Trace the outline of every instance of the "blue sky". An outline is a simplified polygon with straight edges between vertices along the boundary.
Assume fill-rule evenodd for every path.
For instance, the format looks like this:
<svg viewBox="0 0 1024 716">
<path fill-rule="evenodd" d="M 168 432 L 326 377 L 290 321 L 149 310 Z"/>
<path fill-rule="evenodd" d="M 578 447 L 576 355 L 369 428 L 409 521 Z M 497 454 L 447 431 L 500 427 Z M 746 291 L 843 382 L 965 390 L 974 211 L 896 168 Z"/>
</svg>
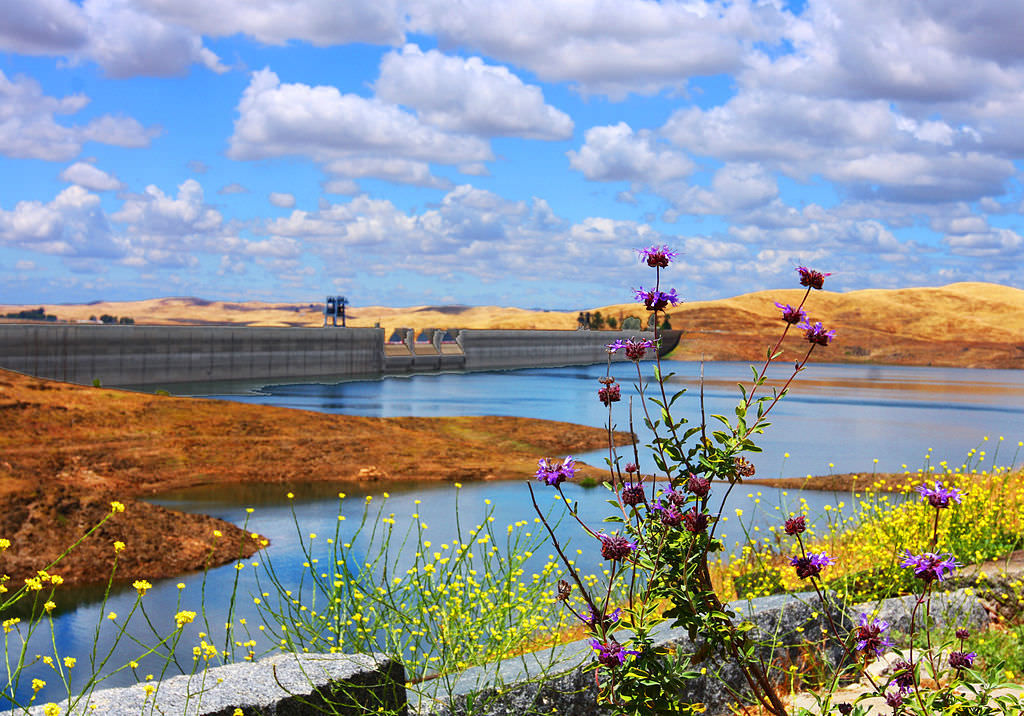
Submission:
<svg viewBox="0 0 1024 716">
<path fill-rule="evenodd" d="M 670 279 L 684 299 L 699 300 L 794 284 L 797 263 L 834 273 L 828 287 L 843 290 L 989 281 L 1024 288 L 1020 117 L 1024 116 L 1024 4 L 993 0 L 962 3 L 913 0 L 868 4 L 858 0 L 663 2 L 610 0 L 0 0 L 0 304 L 35 304 L 190 295 L 209 299 L 311 302 L 341 292 L 355 305 L 493 304 L 573 310 L 629 300 L 631 289 L 651 280 L 632 249 L 662 243 L 682 252 Z"/>
</svg>

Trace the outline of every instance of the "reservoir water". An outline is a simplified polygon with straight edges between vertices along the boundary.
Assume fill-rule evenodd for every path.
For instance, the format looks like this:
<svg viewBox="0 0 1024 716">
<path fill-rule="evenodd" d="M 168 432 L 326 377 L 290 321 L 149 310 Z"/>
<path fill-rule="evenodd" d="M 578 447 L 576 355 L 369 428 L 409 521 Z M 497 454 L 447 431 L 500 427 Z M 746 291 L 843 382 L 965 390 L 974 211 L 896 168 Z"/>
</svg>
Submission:
<svg viewBox="0 0 1024 716">
<path fill-rule="evenodd" d="M 772 425 L 758 441 L 765 453 L 752 457 L 759 478 L 829 473 L 914 470 L 928 464 L 960 465 L 970 450 L 986 451 L 980 466 L 1021 462 L 1017 441 L 1024 439 L 1024 372 L 933 368 L 813 364 L 798 377 L 789 394 L 772 412 Z M 595 397 L 604 365 L 455 375 L 425 375 L 329 385 L 299 384 L 268 386 L 254 393 L 241 386 L 192 386 L 187 393 L 244 402 L 365 416 L 514 415 L 603 426 L 608 413 Z M 304 560 L 292 515 L 293 508 L 300 521 L 299 534 L 330 534 L 338 520 L 337 484 L 201 488 L 162 495 L 156 502 L 176 509 L 206 513 L 243 525 L 271 539 L 271 546 L 253 559 L 272 560 L 284 580 L 298 580 Z M 116 589 L 104 605 L 93 592 L 59 597 L 53 632 L 60 656 L 72 656 L 86 670 L 99 624 L 99 654 L 111 643 L 118 623 L 105 618 L 109 612 L 127 616 L 136 598 L 131 586 Z M 349 489 L 340 509 L 348 524 L 356 524 L 369 496 L 375 506 L 389 493 L 385 510 L 401 522 L 415 513 L 429 528 L 429 538 L 438 544 L 453 537 L 455 486 L 432 483 L 389 484 L 370 491 Z M 847 495 L 743 487 L 732 494 L 723 514 L 733 518 L 721 527 L 732 544 L 741 534 L 734 511 L 743 510 L 746 529 L 765 528 L 806 498 L 814 515 Z M 526 486 L 520 482 L 465 483 L 459 490 L 459 521 L 471 527 L 491 514 L 500 526 L 534 517 Z M 252 617 L 252 597 L 259 592 L 251 566 L 238 570 L 231 564 L 211 571 L 205 581 L 205 617 L 212 633 L 221 633 L 228 613 L 227 596 L 238 578 L 236 617 Z M 160 581 L 145 595 L 144 604 L 153 623 L 167 632 L 178 609 L 199 610 L 203 574 Z M 746 363 L 715 363 L 704 366 L 704 395 L 708 413 L 730 416 L 738 399 L 736 383 L 752 377 Z M 699 419 L 699 364 L 671 363 L 671 388 L 690 390 L 675 406 L 691 420 Z M 584 519 L 596 524 L 607 512 L 605 489 L 567 486 L 567 496 L 579 502 Z M 17 691 L 22 698 L 31 695 L 30 679 L 37 675 L 48 682 L 37 702 L 60 698 L 64 690 L 52 673 L 28 673 Z M 135 675 L 127 668 L 104 681 L 103 687 L 131 683 L 156 668 L 142 659 Z M 108 662 L 117 667 L 138 656 L 142 649 L 126 638 Z M 627 399 L 635 374 L 632 364 L 616 364 L 612 369 Z M 29 645 L 28 655 L 53 653 L 45 623 Z M 153 640 L 144 620 L 136 619 L 127 631 L 147 643 Z M 179 649 L 186 668 L 191 662 L 195 630 Z M 771 371 L 769 387 L 782 385 L 788 375 L 784 367 Z M 626 429 L 625 402 L 619 404 L 617 428 Z M 573 529 L 573 546 L 594 550 Z M 600 466 L 604 454 L 596 453 L 579 457 Z M 544 507 L 552 504 L 550 491 L 541 494 Z M 598 570 L 599 559 L 588 564 Z"/>
</svg>

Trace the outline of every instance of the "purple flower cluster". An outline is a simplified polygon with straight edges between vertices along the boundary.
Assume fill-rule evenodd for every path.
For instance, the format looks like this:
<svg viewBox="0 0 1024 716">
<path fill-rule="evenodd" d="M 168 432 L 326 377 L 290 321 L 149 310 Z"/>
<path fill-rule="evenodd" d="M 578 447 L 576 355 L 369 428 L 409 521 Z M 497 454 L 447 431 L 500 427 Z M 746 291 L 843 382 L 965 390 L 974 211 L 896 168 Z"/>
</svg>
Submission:
<svg viewBox="0 0 1024 716">
<path fill-rule="evenodd" d="M 629 541 L 626 537 L 619 535 L 614 535 L 598 534 L 601 542 L 601 552 L 602 558 L 613 561 L 622 560 L 629 556 L 637 547 L 636 543 Z"/>
<path fill-rule="evenodd" d="M 812 324 L 807 320 L 797 326 L 804 331 L 806 340 L 812 344 L 826 346 L 831 342 L 835 335 L 835 330 L 826 330 L 820 321 Z"/>
<path fill-rule="evenodd" d="M 614 667 L 624 665 L 627 655 L 638 655 L 639 652 L 625 649 L 611 636 L 606 642 L 602 642 L 596 639 L 591 639 L 590 644 L 594 650 L 598 652 L 597 659 L 600 664 L 607 667 Z"/>
<path fill-rule="evenodd" d="M 641 484 L 627 483 L 623 485 L 621 492 L 621 498 L 624 505 L 633 506 L 647 502 L 643 485 Z"/>
<path fill-rule="evenodd" d="M 927 583 L 934 581 L 942 581 L 957 568 L 961 566 L 952 554 L 946 553 L 923 553 L 919 555 L 914 555 L 906 549 L 904 561 L 900 565 L 906 568 L 913 568 L 916 576 Z"/>
<path fill-rule="evenodd" d="M 570 456 L 561 462 L 555 462 L 548 458 L 543 458 L 538 461 L 539 468 L 535 474 L 535 478 L 549 486 L 557 486 L 566 480 L 571 479 L 577 471 L 574 458 Z"/>
<path fill-rule="evenodd" d="M 680 254 L 677 252 L 671 251 L 668 246 L 659 246 L 655 245 L 646 248 L 637 250 L 642 261 L 646 261 L 648 266 L 658 268 L 666 268 L 673 259 Z"/>
<path fill-rule="evenodd" d="M 696 534 L 702 533 L 706 530 L 709 523 L 709 518 L 707 514 L 699 511 L 697 507 L 695 506 L 683 514 L 683 521 L 685 529 L 690 532 Z"/>
<path fill-rule="evenodd" d="M 883 620 L 879 620 L 865 613 L 862 613 L 855 631 L 856 640 L 855 649 L 866 654 L 871 653 L 879 657 L 894 644 L 886 633 L 889 628 L 889 624 Z"/>
<path fill-rule="evenodd" d="M 975 652 L 954 651 L 949 654 L 949 665 L 958 671 L 972 668 L 974 660 L 977 656 Z"/>
<path fill-rule="evenodd" d="M 800 276 L 800 285 L 819 290 L 822 289 L 825 277 L 830 276 L 832 273 L 823 273 L 809 269 L 803 266 L 798 266 L 796 269 Z"/>
<path fill-rule="evenodd" d="M 949 508 L 951 500 L 961 504 L 961 493 L 956 487 L 943 487 L 942 481 L 936 481 L 934 487 L 929 488 L 925 485 L 918 486 L 917 491 L 928 500 L 930 505 L 939 509 Z"/>
<path fill-rule="evenodd" d="M 663 292 L 655 289 L 645 290 L 642 287 L 635 290 L 635 299 L 644 303 L 646 308 L 651 311 L 661 311 L 669 305 L 677 305 L 680 301 L 674 288 L 667 292 Z"/>
<path fill-rule="evenodd" d="M 786 520 L 784 526 L 784 530 L 787 535 L 794 536 L 802 533 L 806 531 L 806 520 L 804 515 L 800 515 Z"/>
<path fill-rule="evenodd" d="M 710 481 L 706 478 L 694 475 L 691 473 L 685 486 L 688 491 L 692 493 L 697 497 L 702 499 L 708 495 L 710 490 L 711 485 Z"/>
<path fill-rule="evenodd" d="M 654 342 L 648 339 L 639 339 L 632 338 L 625 340 L 617 340 L 613 343 L 607 346 L 608 353 L 614 353 L 621 349 L 625 349 L 625 354 L 627 358 L 635 362 L 641 360 L 645 355 L 647 350 L 654 348 Z"/>
<path fill-rule="evenodd" d="M 598 392 L 598 397 L 602 404 L 608 406 L 613 402 L 619 402 L 621 399 L 621 389 L 619 385 L 614 383 L 607 386 L 601 387 Z"/>
<path fill-rule="evenodd" d="M 802 557 L 794 557 L 790 563 L 795 569 L 797 576 L 802 579 L 818 577 L 824 567 L 835 563 L 836 562 L 825 554 L 807 553 L 807 555 Z"/>
<path fill-rule="evenodd" d="M 898 660 L 893 664 L 892 671 L 893 676 L 890 682 L 896 685 L 900 693 L 904 693 L 914 686 L 915 678 L 914 670 L 916 669 L 912 662 L 905 660 Z"/>
<path fill-rule="evenodd" d="M 797 324 L 807 320 L 807 314 L 803 309 L 795 308 L 788 304 L 783 304 L 775 302 L 776 307 L 782 310 L 783 313 L 782 318 L 786 323 L 793 324 Z"/>
</svg>

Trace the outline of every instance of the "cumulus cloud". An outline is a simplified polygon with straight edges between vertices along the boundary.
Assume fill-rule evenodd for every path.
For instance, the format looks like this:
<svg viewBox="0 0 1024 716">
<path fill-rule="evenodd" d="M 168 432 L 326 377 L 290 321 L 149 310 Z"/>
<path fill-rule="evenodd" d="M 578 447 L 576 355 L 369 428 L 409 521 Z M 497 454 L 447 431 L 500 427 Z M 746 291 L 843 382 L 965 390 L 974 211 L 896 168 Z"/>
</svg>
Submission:
<svg viewBox="0 0 1024 716">
<path fill-rule="evenodd" d="M 667 193 L 674 206 L 680 211 L 691 214 L 714 214 L 729 215 L 739 212 L 748 211 L 763 205 L 772 200 L 778 195 L 778 188 L 774 177 L 757 164 L 726 164 L 714 174 L 709 188 L 694 186 L 685 187 L 676 194 L 671 189 Z"/>
<path fill-rule="evenodd" d="M 567 154 L 570 166 L 582 172 L 587 179 L 601 181 L 625 181 L 647 183 L 658 183 L 685 177 L 694 171 L 695 165 L 686 155 L 663 144 L 648 130 L 633 131 L 625 122 L 610 126 L 592 127 L 585 132 L 583 145 L 578 151 L 570 150 Z"/>
<path fill-rule="evenodd" d="M 516 136 L 534 139 L 551 140 L 566 139 L 572 135 L 573 123 L 567 114 L 545 103 L 541 89 L 524 83 L 505 67 L 486 64 L 480 57 L 463 58 L 444 55 L 436 50 L 422 51 L 417 45 L 408 44 L 399 52 L 390 52 L 383 58 L 375 88 L 377 96 L 383 100 L 415 109 L 422 120 L 443 130 L 493 136 Z"/>
<path fill-rule="evenodd" d="M 1005 182 L 1016 172 L 1010 161 L 979 151 L 975 135 L 938 121 L 919 122 L 901 115 L 884 101 L 857 102 L 835 99 L 826 100 L 777 92 L 752 90 L 741 92 L 722 105 L 705 110 L 694 107 L 676 111 L 661 130 L 674 143 L 693 152 L 722 159 L 753 161 L 802 181 L 817 174 L 842 185 L 858 196 L 869 196 L 895 201 L 935 202 L 978 199 L 986 195 L 1002 193 Z"/>
<path fill-rule="evenodd" d="M 278 207 L 285 208 L 294 208 L 296 201 L 294 194 L 285 193 L 271 192 L 268 197 L 271 204 Z"/>
<path fill-rule="evenodd" d="M 353 157 L 329 161 L 323 168 L 330 176 L 341 179 L 376 178 L 396 183 L 443 189 L 451 188 L 451 182 L 432 175 L 426 162 L 395 158 L 375 157 Z"/>
<path fill-rule="evenodd" d="M 81 94 L 70 95 L 59 99 L 44 94 L 38 82 L 28 77 L 20 76 L 10 79 L 0 70 L 0 154 L 17 158 L 32 158 L 53 161 L 66 161 L 78 155 L 84 143 L 90 141 L 128 147 L 147 147 L 151 140 L 160 131 L 154 128 L 145 128 L 133 118 L 102 115 L 83 125 L 68 126 L 55 120 L 57 115 L 73 115 L 81 111 L 89 102 L 89 98 Z"/>
<path fill-rule="evenodd" d="M 0 25 L 0 48 L 8 51 L 26 54 L 60 54 L 74 52 L 84 45 L 88 38 L 88 22 L 80 7 L 69 0 L 35 0 L 31 3 L 20 0 L 0 0 L 0 15 L 4 20 Z"/>
<path fill-rule="evenodd" d="M 215 72 L 228 71 L 213 52 L 204 47 L 200 36 L 188 29 L 165 22 L 141 10 L 126 0 L 86 0 L 83 9 L 90 23 L 89 42 L 82 54 L 99 64 L 109 76 L 119 78 L 137 76 L 167 76 L 182 75 L 194 64 L 199 64 Z"/>
<path fill-rule="evenodd" d="M 492 156 L 489 146 L 479 138 L 442 132 L 393 105 L 351 94 L 343 94 L 336 87 L 281 83 L 277 75 L 268 69 L 255 72 L 238 105 L 238 115 L 229 144 L 228 155 L 235 159 L 257 159 L 281 156 L 304 156 L 320 161 L 373 152 L 387 155 L 448 164 L 490 160 Z"/>
<path fill-rule="evenodd" d="M 96 191 L 109 191 L 121 188 L 122 184 L 116 177 L 90 164 L 82 162 L 76 162 L 63 170 L 58 177 L 64 181 L 78 185 L 82 187 Z"/>
<path fill-rule="evenodd" d="M 233 182 L 222 187 L 217 191 L 218 194 L 223 195 L 240 194 L 249 193 L 249 189 L 237 182 Z"/>
<path fill-rule="evenodd" d="M 164 22 L 188 28 L 199 34 L 215 37 L 243 34 L 269 45 L 283 45 L 292 40 L 301 40 L 320 47 L 358 42 L 374 44 L 398 44 L 404 36 L 403 10 L 398 0 L 374 0 L 370 2 L 337 2 L 333 0 L 307 0 L 283 3 L 278 0 L 219 0 L 215 3 L 204 0 L 139 0 L 135 3 L 152 16 Z"/>
<path fill-rule="evenodd" d="M 991 228 L 985 231 L 948 235 L 942 240 L 951 250 L 955 254 L 965 256 L 987 258 L 1018 259 L 1024 256 L 1024 237 L 1011 229 L 999 228 Z"/>
<path fill-rule="evenodd" d="M 77 185 L 73 185 L 63 190 L 51 202 L 31 201 L 20 201 L 9 212 L 0 208 L 0 241 L 3 245 L 67 257 L 119 257 L 125 248 L 113 237 L 108 221 L 100 206 L 100 197 Z"/>
<path fill-rule="evenodd" d="M 453 5 L 445 0 L 424 0 L 412 6 L 410 28 L 439 36 L 442 47 L 466 47 L 481 51 L 486 56 L 526 68 L 545 81 L 574 83 L 586 94 L 604 94 L 619 100 L 629 93 L 653 94 L 666 89 L 685 90 L 690 77 L 734 72 L 740 68 L 749 42 L 775 42 L 784 27 L 785 16 L 772 3 L 736 2 L 726 4 L 714 2 L 659 3 L 642 0 L 583 0 L 571 3 L 554 3 L 547 0 L 501 0 Z"/>
</svg>

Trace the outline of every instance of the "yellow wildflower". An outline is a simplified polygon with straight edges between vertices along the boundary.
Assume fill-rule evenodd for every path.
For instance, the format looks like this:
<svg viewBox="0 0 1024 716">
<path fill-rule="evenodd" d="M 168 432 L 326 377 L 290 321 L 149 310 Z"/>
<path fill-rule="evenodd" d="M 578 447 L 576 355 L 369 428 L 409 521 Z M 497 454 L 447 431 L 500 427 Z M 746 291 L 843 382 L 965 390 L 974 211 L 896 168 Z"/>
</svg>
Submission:
<svg viewBox="0 0 1024 716">
<path fill-rule="evenodd" d="M 120 513 L 125 511 L 125 505 L 118 501 L 113 501 L 110 503 L 111 507 L 111 511 L 114 513 Z"/>
<path fill-rule="evenodd" d="M 152 588 L 152 584 L 145 580 L 135 580 L 132 585 L 138 592 L 140 596 L 144 595 L 148 589 Z"/>
</svg>

